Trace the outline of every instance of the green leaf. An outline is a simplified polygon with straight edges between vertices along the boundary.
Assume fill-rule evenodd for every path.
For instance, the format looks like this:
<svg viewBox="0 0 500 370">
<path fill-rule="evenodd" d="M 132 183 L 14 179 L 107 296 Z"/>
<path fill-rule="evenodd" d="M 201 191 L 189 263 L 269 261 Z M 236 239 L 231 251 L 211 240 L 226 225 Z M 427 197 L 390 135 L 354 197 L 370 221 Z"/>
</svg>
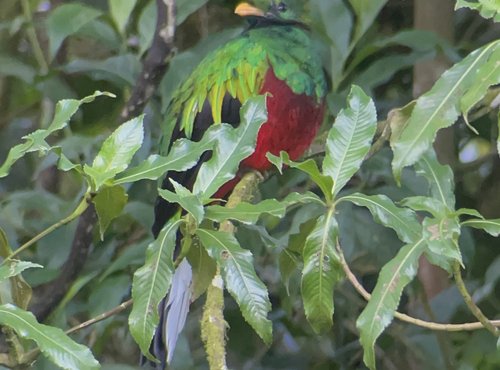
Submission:
<svg viewBox="0 0 500 370">
<path fill-rule="evenodd" d="M 64 333 L 61 329 L 45 325 L 38 323 L 32 313 L 20 309 L 10 304 L 0 306 L 0 323 L 15 330 L 20 337 L 35 341 L 43 354 L 58 366 L 64 369 L 86 370 L 87 369 L 98 369 L 101 367 L 88 348 L 75 342 Z"/>
<path fill-rule="evenodd" d="M 373 23 L 376 17 L 380 11 L 387 1 L 388 0 L 373 0 L 369 1 L 363 0 L 349 0 L 349 4 L 350 3 L 356 15 L 356 25 L 354 34 L 351 43 L 355 45 Z"/>
<path fill-rule="evenodd" d="M 494 237 L 498 237 L 500 234 L 500 219 L 482 219 L 471 219 L 461 222 L 461 225 L 474 228 L 483 230 Z"/>
<path fill-rule="evenodd" d="M 224 125 L 215 125 L 210 127 L 199 142 L 194 142 L 184 138 L 176 140 L 173 144 L 167 156 L 153 155 L 149 156 L 146 160 L 137 166 L 133 167 L 118 175 L 113 182 L 116 184 L 134 182 L 145 179 L 156 180 L 163 176 L 168 171 L 185 171 L 191 168 L 197 164 L 201 155 L 206 151 L 213 149 L 217 137 L 224 134 L 228 128 Z"/>
<path fill-rule="evenodd" d="M 458 0 L 455 6 L 455 10 L 462 8 L 467 8 L 479 11 L 480 15 L 486 19 L 490 18 L 494 18 L 494 22 L 500 22 L 500 5 L 498 0 L 480 0 L 476 1 L 464 0 Z"/>
<path fill-rule="evenodd" d="M 310 0 L 312 10 L 317 10 L 316 14 L 312 14 L 310 19 L 321 19 L 323 25 L 330 42 L 330 57 L 331 61 L 329 70 L 333 87 L 335 91 L 342 80 L 342 74 L 345 64 L 350 52 L 349 43 L 352 32 L 353 24 L 353 16 L 348 4 L 341 0 Z"/>
<path fill-rule="evenodd" d="M 254 150 L 258 131 L 263 123 L 267 120 L 266 101 L 266 96 L 256 96 L 258 97 L 248 99 L 243 105 L 240 111 L 240 124 L 236 129 L 228 125 L 223 126 L 227 128 L 220 132 L 217 138 L 217 143 L 213 151 L 211 159 L 203 163 L 199 170 L 197 178 L 193 187 L 193 193 L 202 195 L 203 200 L 208 199 L 225 183 L 234 178 L 240 162 L 252 154 Z"/>
<path fill-rule="evenodd" d="M 63 4 L 54 9 L 49 15 L 47 19 L 47 34 L 49 41 L 49 56 L 51 61 L 54 58 L 58 50 L 65 38 L 75 33 L 79 30 L 86 24 L 98 17 L 102 14 L 102 12 L 92 7 L 77 3 L 73 3 L 69 4 Z"/>
<path fill-rule="evenodd" d="M 142 143 L 144 135 L 143 126 L 143 114 L 126 122 L 119 126 L 104 142 L 93 162 L 92 166 L 84 165 L 84 171 L 92 180 L 94 187 L 94 191 L 99 190 L 105 182 L 111 179 L 117 174 L 125 170 L 128 166 L 137 150 L 139 149 Z"/>
<path fill-rule="evenodd" d="M 7 176 L 12 165 L 19 159 L 28 153 L 37 151 L 46 154 L 49 150 L 54 149 L 44 140 L 51 134 L 66 127 L 70 119 L 82 104 L 92 102 L 96 97 L 103 96 L 115 97 L 113 96 L 115 95 L 105 92 L 96 91 L 95 93 L 80 100 L 70 99 L 66 99 L 59 101 L 56 105 L 54 117 L 50 125 L 45 129 L 39 129 L 23 137 L 25 142 L 11 148 L 4 163 L 0 167 L 0 178 Z"/>
<path fill-rule="evenodd" d="M 122 33 L 124 33 L 125 28 L 128 22 L 130 15 L 136 4 L 136 0 L 108 0 L 109 7 L 111 16 L 118 29 Z"/>
<path fill-rule="evenodd" d="M 441 165 L 437 159 L 434 151 L 432 148 L 420 158 L 415 167 L 418 174 L 423 175 L 427 180 L 429 184 L 431 196 L 445 205 L 448 209 L 453 210 L 455 209 L 454 178 L 452 169 L 447 165 Z"/>
<path fill-rule="evenodd" d="M 75 59 L 71 61 L 62 67 L 61 70 L 69 74 L 85 74 L 95 80 L 103 80 L 111 82 L 119 88 L 130 88 L 134 84 L 136 79 L 139 74 L 141 66 L 137 55 L 130 53 L 124 53 L 119 55 L 109 57 L 109 58 L 97 60 Z"/>
<path fill-rule="evenodd" d="M 415 211 L 424 211 L 429 213 L 433 215 L 434 217 L 439 218 L 445 217 L 450 211 L 445 204 L 434 198 L 423 196 L 411 196 L 413 197 L 408 197 L 399 202 L 401 205 L 409 208 Z"/>
<path fill-rule="evenodd" d="M 0 227 L 0 256 L 3 259 L 7 258 L 11 253 L 12 255 L 12 248 L 11 248 L 6 234 L 4 230 Z"/>
<path fill-rule="evenodd" d="M 281 201 L 274 199 L 267 199 L 256 204 L 252 204 L 244 202 L 239 203 L 234 207 L 230 208 L 217 205 L 209 206 L 206 209 L 206 218 L 214 221 L 221 222 L 225 220 L 234 220 L 249 224 L 255 224 L 261 215 L 266 214 L 281 218 L 286 214 L 286 210 L 289 206 L 300 203 L 318 203 L 324 205 L 323 201 L 313 193 L 307 191 L 305 194 L 293 193 L 289 194 L 286 198 Z"/>
<path fill-rule="evenodd" d="M 422 224 L 423 230 L 423 236 L 427 244 L 427 249 L 426 254 L 429 260 L 432 264 L 437 265 L 449 272 L 452 272 L 452 267 L 455 262 L 462 264 L 462 256 L 458 244 L 458 239 L 460 235 L 460 225 L 457 217 L 446 216 L 442 218 L 425 218 Z"/>
<path fill-rule="evenodd" d="M 126 204 L 127 204 L 128 196 L 125 190 L 122 186 L 114 186 L 102 188 L 92 200 L 95 206 L 95 209 L 98 217 L 101 240 L 102 240 L 105 232 L 112 220 L 119 216 L 122 212 Z"/>
<path fill-rule="evenodd" d="M 176 25 L 182 24 L 188 16 L 195 12 L 203 6 L 209 1 L 207 0 L 181 0 L 176 2 L 177 9 L 176 10 Z"/>
<path fill-rule="evenodd" d="M 8 278 L 15 276 L 19 274 L 23 271 L 29 268 L 43 268 L 43 266 L 41 265 L 25 261 L 13 260 L 8 260 L 3 262 L 0 266 L 0 282 Z"/>
<path fill-rule="evenodd" d="M 478 68 L 477 75 L 473 84 L 464 94 L 460 101 L 460 108 L 466 122 L 468 122 L 467 116 L 469 112 L 486 94 L 490 86 L 500 84 L 500 48 L 497 48 L 491 55 L 488 61 Z"/>
<path fill-rule="evenodd" d="M 271 309 L 271 304 L 268 295 L 267 289 L 263 282 L 259 279 L 254 269 L 251 251 L 241 248 L 233 234 L 204 229 L 197 229 L 196 234 L 212 258 L 216 260 L 221 269 L 224 280 L 228 290 L 238 304 L 244 318 L 252 327 L 267 345 L 272 342 L 272 322 L 266 318 Z"/>
<path fill-rule="evenodd" d="M 323 173 L 331 177 L 334 182 L 332 193 L 335 197 L 359 168 L 370 148 L 370 145 L 376 130 L 377 124 L 377 119 L 375 106 L 371 98 L 366 95 L 359 87 L 353 85 L 348 97 L 348 107 L 341 110 L 335 121 L 335 123 L 329 133 L 326 144 L 326 153 L 323 165 Z"/>
<path fill-rule="evenodd" d="M 31 65 L 23 63 L 22 61 L 9 55 L 0 55 L 0 74 L 4 76 L 11 76 L 16 77 L 22 80 L 28 84 L 33 84 L 36 73 L 35 69 Z"/>
<path fill-rule="evenodd" d="M 396 206 L 391 199 L 384 195 L 376 195 L 370 196 L 358 193 L 356 193 L 340 198 L 339 201 L 348 201 L 360 206 L 366 207 L 370 212 L 378 223 L 391 228 L 397 233 L 399 238 L 406 243 L 411 243 L 419 238 L 421 230 L 421 226 L 417 219 L 415 212 L 414 212 L 409 209 L 403 209 Z"/>
<path fill-rule="evenodd" d="M 165 296 L 170 286 L 174 269 L 173 260 L 173 254 L 176 243 L 177 230 L 183 221 L 177 217 L 170 220 L 162 229 L 157 239 L 150 244 L 146 252 L 146 259 L 145 264 L 134 273 L 132 288 L 133 307 L 129 317 L 129 326 L 131 334 L 139 346 L 143 354 L 154 361 L 152 357 L 149 353 L 149 348 L 155 329 L 159 322 L 158 305 Z"/>
<path fill-rule="evenodd" d="M 192 268 L 193 277 L 191 286 L 192 294 L 191 300 L 194 301 L 203 294 L 211 283 L 216 273 L 216 263 L 208 254 L 206 249 L 199 245 L 199 243 L 193 243 L 186 256 Z"/>
<path fill-rule="evenodd" d="M 288 153 L 282 150 L 279 157 L 274 155 L 271 153 L 267 153 L 266 156 L 270 162 L 274 164 L 278 169 L 281 174 L 284 165 L 301 170 L 303 172 L 309 175 L 310 179 L 321 189 L 327 200 L 331 199 L 332 190 L 333 186 L 333 181 L 331 177 L 323 175 L 318 168 L 317 164 L 313 159 L 309 159 L 305 161 L 301 162 L 295 162 L 289 159 Z"/>
<path fill-rule="evenodd" d="M 370 300 L 358 319 L 356 325 L 360 332 L 360 341 L 364 350 L 364 354 L 363 359 L 366 366 L 373 370 L 376 366 L 374 348 L 375 342 L 382 332 L 391 322 L 400 300 L 401 295 L 405 286 L 413 280 L 417 272 L 419 258 L 425 250 L 425 241 L 422 239 L 414 243 L 409 244 L 400 249 L 397 255 L 382 268 L 378 279 Z"/>
<path fill-rule="evenodd" d="M 301 285 L 302 297 L 306 316 L 313 329 L 318 333 L 323 333 L 329 330 L 333 324 L 333 319 L 334 307 L 333 296 L 335 284 L 341 279 L 343 275 L 342 270 L 336 250 L 336 246 L 338 235 L 338 225 L 332 208 L 327 213 L 319 218 L 314 228 L 307 238 L 303 252 L 304 266 L 302 272 L 302 280 Z"/>
<path fill-rule="evenodd" d="M 163 189 L 158 189 L 159 195 L 166 200 L 171 203 L 175 203 L 179 204 L 182 208 L 193 216 L 197 223 L 199 225 L 203 219 L 205 211 L 204 210 L 203 205 L 199 197 L 191 193 L 188 189 L 184 187 L 180 184 L 171 179 L 170 180 L 174 187 L 175 192 Z"/>
<path fill-rule="evenodd" d="M 285 286 L 288 295 L 290 294 L 289 287 L 289 282 L 292 275 L 297 269 L 302 260 L 303 250 L 308 236 L 313 230 L 316 224 L 317 220 L 313 218 L 299 226 L 299 232 L 290 236 L 287 246 L 281 252 L 279 258 L 279 267 L 281 276 L 281 280 Z"/>
<path fill-rule="evenodd" d="M 500 41 L 495 41 L 474 51 L 462 61 L 456 64 L 444 73 L 434 85 L 430 91 L 420 97 L 417 101 L 410 118 L 407 123 L 405 128 L 397 138 L 391 138 L 391 145 L 395 154 L 392 164 L 395 177 L 399 179 L 403 168 L 413 164 L 430 148 L 438 130 L 453 125 L 460 113 L 460 101 L 463 95 L 475 82 L 478 69 L 500 45 Z"/>
</svg>

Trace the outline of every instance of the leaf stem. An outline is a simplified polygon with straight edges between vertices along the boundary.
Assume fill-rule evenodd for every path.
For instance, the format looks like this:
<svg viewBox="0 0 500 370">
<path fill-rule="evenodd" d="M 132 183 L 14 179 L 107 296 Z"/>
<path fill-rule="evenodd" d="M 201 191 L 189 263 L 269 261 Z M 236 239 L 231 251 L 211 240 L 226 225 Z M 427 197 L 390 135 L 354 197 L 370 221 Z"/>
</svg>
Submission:
<svg viewBox="0 0 500 370">
<path fill-rule="evenodd" d="M 88 191 L 83 197 L 81 201 L 72 213 L 68 216 L 47 228 L 25 243 L 4 259 L 4 260 L 0 265 L 2 265 L 7 261 L 11 260 L 22 252 L 30 247 L 39 240 L 51 233 L 60 227 L 65 225 L 77 218 L 87 209 L 90 203 L 92 196 Z"/>
<path fill-rule="evenodd" d="M 134 300 L 130 299 L 124 302 L 110 310 L 103 313 L 99 315 L 80 324 L 69 329 L 64 333 L 70 334 L 85 328 L 99 322 L 104 320 L 121 312 L 132 306 L 133 301 Z"/>
<path fill-rule="evenodd" d="M 22 10 L 23 8 L 23 14 L 28 24 L 26 32 L 33 51 L 34 56 L 40 68 L 40 74 L 43 75 L 47 74 L 48 70 L 48 64 L 46 60 L 42 49 L 39 42 L 33 22 L 32 11 L 31 13 L 30 5 L 28 0 L 21 0 Z"/>
<path fill-rule="evenodd" d="M 400 320 L 414 325 L 436 331 L 446 331 L 450 332 L 461 331 L 468 331 L 482 329 L 486 326 L 481 322 L 476 322 L 460 324 L 444 324 L 427 321 L 415 318 L 405 314 L 395 311 L 394 316 L 395 317 Z M 346 261 L 341 247 L 337 243 L 337 250 L 340 256 L 340 261 L 345 274 L 347 278 L 359 294 L 367 301 L 371 300 L 371 294 L 366 291 L 349 267 Z M 486 320 L 493 328 L 500 327 L 500 320 Z"/>
<path fill-rule="evenodd" d="M 474 303 L 472 298 L 468 291 L 462 278 L 460 264 L 457 262 L 453 264 L 453 273 L 457 287 L 463 298 L 466 304 L 473 315 L 479 320 L 483 327 L 490 331 L 494 336 L 499 337 L 500 333 L 498 329 L 495 327 L 494 323 L 487 318 L 476 304 Z"/>
</svg>

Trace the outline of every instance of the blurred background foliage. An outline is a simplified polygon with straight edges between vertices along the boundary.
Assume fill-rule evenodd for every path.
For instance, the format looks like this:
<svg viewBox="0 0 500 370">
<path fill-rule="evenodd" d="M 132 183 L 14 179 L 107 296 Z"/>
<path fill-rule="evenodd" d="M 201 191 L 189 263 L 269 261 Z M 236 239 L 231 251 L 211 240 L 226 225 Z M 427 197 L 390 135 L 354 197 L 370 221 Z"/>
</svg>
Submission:
<svg viewBox="0 0 500 370">
<path fill-rule="evenodd" d="M 105 137 L 118 126 L 122 109 L 141 69 L 141 61 L 153 38 L 156 12 L 153 0 L 82 1 L 0 0 L 0 162 L 4 160 L 8 150 L 24 135 L 50 123 L 57 99 L 86 97 L 96 90 L 111 91 L 117 99 L 102 98 L 82 107 L 68 129 L 51 138 L 73 162 L 89 162 Z M 343 106 L 351 83 L 359 84 L 375 101 L 380 121 L 386 118 L 389 110 L 409 103 L 418 92 L 415 64 L 439 59 L 451 65 L 470 51 L 498 37 L 500 26 L 467 9 L 441 15 L 450 18 L 449 37 L 415 28 L 417 0 L 373 1 L 380 9 L 364 9 L 356 16 L 351 2 L 338 0 L 310 0 L 304 4 L 333 89 L 328 98 L 331 115 L 325 122 L 325 131 L 330 127 L 336 112 Z M 299 292 L 300 278 L 298 271 L 291 276 L 288 295 L 277 266 L 280 252 L 285 246 L 300 242 L 300 229 L 313 226 L 306 222 L 321 212 L 314 206 L 295 207 L 284 219 L 266 218 L 257 226 L 239 228 L 238 239 L 254 253 L 257 272 L 268 286 L 273 304 L 274 342 L 268 349 L 244 321 L 234 301 L 226 299 L 226 319 L 228 323 L 228 362 L 233 369 L 365 369 L 355 321 L 365 303 L 347 282 L 337 288 L 334 331 L 317 337 L 305 320 Z M 129 200 L 122 215 L 114 221 L 101 241 L 97 233 L 86 268 L 45 322 L 65 329 L 114 307 L 129 295 L 132 272 L 144 262 L 145 248 L 149 242 L 157 184 L 144 180 L 128 188 Z M 53 155 L 43 157 L 27 156 L 14 165 L 9 176 L 0 180 L 0 222 L 12 246 L 18 246 L 72 211 L 84 188 L 73 172 L 57 172 Z M 175 45 L 177 49 L 159 89 L 146 108 L 144 144 L 134 159 L 139 162 L 156 150 L 163 113 L 175 88 L 207 53 L 242 31 L 245 25 L 233 12 L 236 0 L 179 0 Z M 376 350 L 382 369 L 499 369 L 500 353 L 486 331 L 438 334 L 395 321 L 379 340 Z M 435 150 L 443 152 L 455 172 L 457 207 L 477 208 L 487 218 L 500 218 L 500 161 L 495 152 L 497 130 L 495 113 L 479 107 L 468 118 L 480 134 L 473 134 L 462 119 L 447 136 L 449 144 Z M 394 232 L 375 223 L 366 210 L 343 203 L 339 219 L 344 250 L 354 272 L 370 290 L 383 264 L 396 254 L 401 245 Z M 464 229 L 461 242 L 466 268 L 466 282 L 486 315 L 492 318 L 500 312 L 500 252 L 498 239 Z M 138 368 L 139 351 L 128 332 L 126 312 L 74 334 L 76 340 L 89 345 L 106 370 Z M 391 151 L 386 148 L 367 161 L 349 185 L 349 191 L 389 195 L 394 201 L 406 196 L 422 194 L 426 184 L 411 170 L 404 171 L 402 187 L 396 186 L 390 167 Z M 474 322 L 455 287 L 448 287 L 446 276 L 441 290 L 431 299 L 426 299 L 421 283 L 415 281 L 405 293 L 399 310 L 441 322 Z M 23 276 L 33 288 L 54 278 L 67 258 L 76 226 L 74 222 L 39 241 L 23 258 L 44 265 L 44 269 L 27 270 Z M 203 369 L 207 367 L 199 335 L 200 301 L 194 305 L 174 360 L 174 369 Z M 289 169 L 283 176 L 271 175 L 262 186 L 261 198 L 279 198 L 293 190 L 304 190 L 311 186 L 303 174 Z M 50 369 L 54 366 L 40 357 L 34 369 Z M 321 134 L 313 151 L 321 152 Z M 431 66 L 425 73 L 434 73 Z"/>
</svg>

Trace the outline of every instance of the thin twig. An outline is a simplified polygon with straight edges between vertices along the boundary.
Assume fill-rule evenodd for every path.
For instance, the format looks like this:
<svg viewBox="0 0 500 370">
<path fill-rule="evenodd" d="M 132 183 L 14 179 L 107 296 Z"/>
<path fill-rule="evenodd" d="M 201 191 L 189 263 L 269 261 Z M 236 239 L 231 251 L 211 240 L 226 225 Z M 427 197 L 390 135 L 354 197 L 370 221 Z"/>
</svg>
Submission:
<svg viewBox="0 0 500 370">
<path fill-rule="evenodd" d="M 447 331 L 451 332 L 458 331 L 466 331 L 482 329 L 485 327 L 482 322 L 478 322 L 459 324 L 444 324 L 427 321 L 415 318 L 405 314 L 395 311 L 394 316 L 398 319 L 405 322 L 428 329 L 438 331 Z M 342 250 L 338 244 L 337 246 L 337 250 L 339 254 L 342 267 L 347 278 L 360 295 L 364 297 L 367 302 L 371 299 L 371 294 L 367 292 L 357 279 L 353 272 L 350 269 L 346 261 Z M 500 320 L 492 320 L 488 322 L 495 327 L 500 327 Z"/>
<path fill-rule="evenodd" d="M 12 259 L 30 247 L 38 241 L 47 235 L 51 233 L 60 227 L 65 225 L 79 217 L 84 211 L 88 208 L 90 200 L 90 195 L 87 193 L 83 198 L 79 204 L 71 214 L 63 219 L 52 225 L 47 228 L 25 243 L 5 259 L 2 263 L 3 264 L 7 261 Z"/>
<path fill-rule="evenodd" d="M 99 315 L 80 324 L 69 329 L 64 333 L 70 334 L 85 328 L 113 316 L 125 310 L 131 306 L 134 300 L 129 299 L 112 309 Z"/>
<path fill-rule="evenodd" d="M 21 0 L 21 5 L 23 10 L 23 14 L 28 24 L 26 32 L 33 51 L 34 56 L 40 68 L 40 74 L 45 75 L 48 71 L 48 64 L 46 60 L 42 49 L 39 42 L 33 22 L 32 14 L 29 2 L 28 0 Z"/>
<path fill-rule="evenodd" d="M 493 323 L 485 316 L 478 306 L 474 303 L 472 298 L 467 289 L 461 275 L 460 265 L 457 261 L 453 266 L 453 273 L 457 287 L 469 309 L 475 317 L 479 320 L 483 327 L 490 331 L 494 335 L 498 337 L 500 333 Z"/>
<path fill-rule="evenodd" d="M 114 308 L 95 317 L 84 322 L 65 331 L 66 334 L 70 334 L 85 328 L 115 315 L 125 310 L 132 305 L 133 301 L 130 299 L 122 303 Z M 37 358 L 40 353 L 40 349 L 37 347 L 24 354 L 21 359 L 16 365 L 31 364 Z M 0 363 L 4 363 L 1 361 L 0 359 Z"/>
</svg>

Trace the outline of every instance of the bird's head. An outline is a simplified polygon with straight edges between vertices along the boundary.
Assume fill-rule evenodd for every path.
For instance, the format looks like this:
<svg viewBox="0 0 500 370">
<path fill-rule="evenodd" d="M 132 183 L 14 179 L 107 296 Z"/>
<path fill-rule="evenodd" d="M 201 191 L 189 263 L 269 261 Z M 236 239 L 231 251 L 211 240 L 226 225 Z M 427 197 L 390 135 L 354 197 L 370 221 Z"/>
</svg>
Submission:
<svg viewBox="0 0 500 370">
<path fill-rule="evenodd" d="M 295 0 L 279 1 L 281 0 L 255 0 L 241 3 L 235 8 L 235 13 L 250 20 L 257 19 L 267 20 L 274 23 L 301 23 L 301 20 L 299 16 L 299 6 Z"/>
</svg>

